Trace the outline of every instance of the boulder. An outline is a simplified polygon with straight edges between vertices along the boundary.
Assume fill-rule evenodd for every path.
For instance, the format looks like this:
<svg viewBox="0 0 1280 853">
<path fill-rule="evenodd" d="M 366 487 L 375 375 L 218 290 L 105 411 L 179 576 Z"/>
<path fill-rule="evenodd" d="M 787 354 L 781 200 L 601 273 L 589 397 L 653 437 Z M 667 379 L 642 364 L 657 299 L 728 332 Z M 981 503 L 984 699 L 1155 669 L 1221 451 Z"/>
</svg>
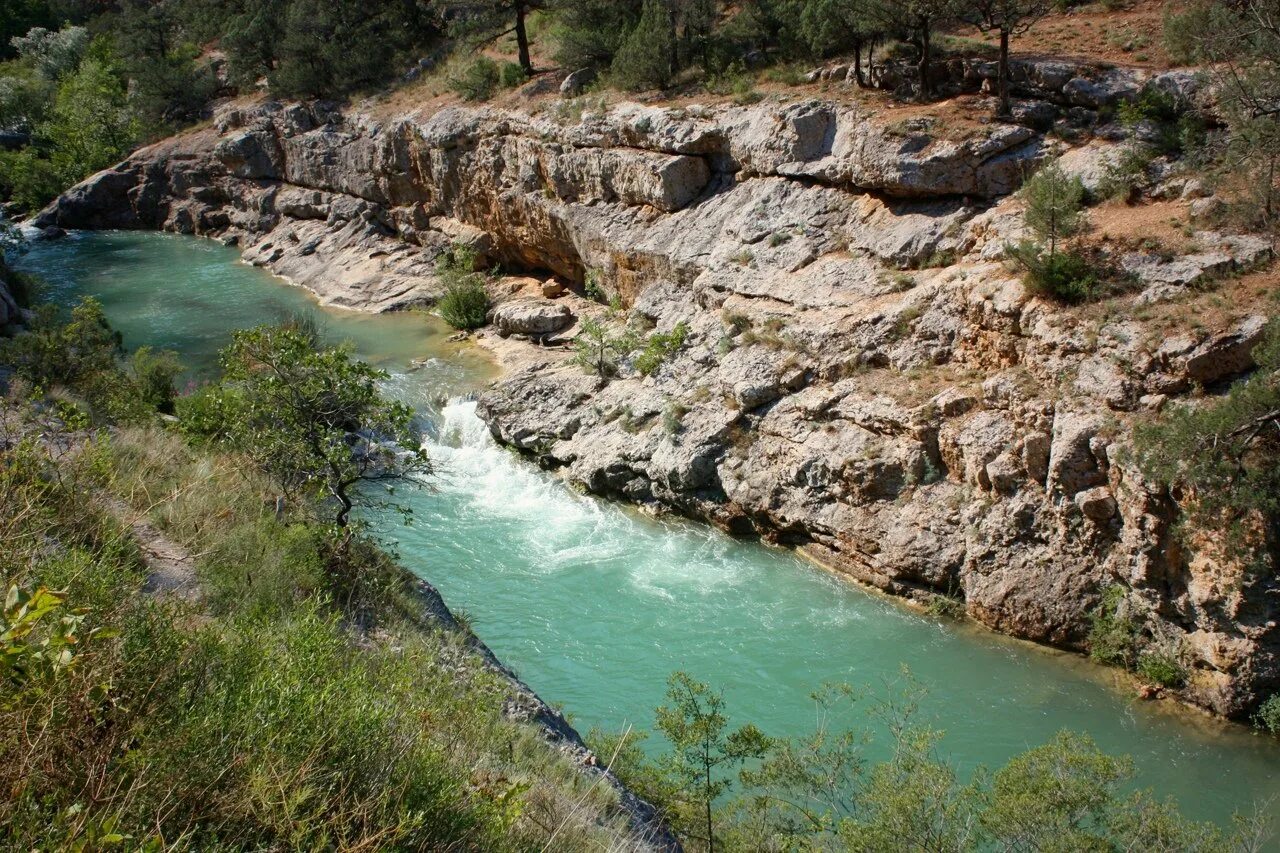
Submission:
<svg viewBox="0 0 1280 853">
<path fill-rule="evenodd" d="M 1106 455 L 1100 455 L 1094 441 L 1101 427 L 1101 421 L 1098 415 L 1079 411 L 1066 410 L 1058 413 L 1054 420 L 1053 433 L 1049 454 L 1047 487 L 1050 491 L 1065 497 L 1073 497 L 1082 490 L 1102 484 L 1107 479 L 1103 467 Z"/>
<path fill-rule="evenodd" d="M 1079 177 L 1087 192 L 1095 195 L 1104 183 L 1109 171 L 1118 164 L 1126 152 L 1126 146 L 1092 142 L 1086 145 L 1068 150 L 1058 160 L 1059 165 L 1068 176 Z"/>
<path fill-rule="evenodd" d="M 561 97 L 568 98 L 578 97 L 584 92 L 586 88 L 596 80 L 597 74 L 593 68 L 583 68 L 568 74 L 560 84 L 559 91 Z"/>
<path fill-rule="evenodd" d="M 223 163 L 230 173 L 239 178 L 277 180 L 283 177 L 282 156 L 277 140 L 271 133 L 263 131 L 242 131 L 226 137 L 219 142 L 214 149 L 214 156 Z"/>
<path fill-rule="evenodd" d="M 1186 358 L 1185 367 L 1188 378 L 1204 386 L 1241 373 L 1254 367 L 1253 350 L 1262 341 L 1267 325 L 1267 318 L 1259 313 L 1246 318 L 1231 330 L 1212 336 L 1197 347 Z"/>
<path fill-rule="evenodd" d="M 502 335 L 522 335 L 534 337 L 556 333 L 568 327 L 573 321 L 574 317 L 567 305 L 536 298 L 521 298 L 508 301 L 493 310 L 492 320 Z"/>
<path fill-rule="evenodd" d="M 1117 509 L 1117 504 L 1110 490 L 1103 485 L 1078 492 L 1074 497 L 1075 504 L 1086 517 L 1096 522 L 1104 522 L 1115 516 Z"/>
</svg>

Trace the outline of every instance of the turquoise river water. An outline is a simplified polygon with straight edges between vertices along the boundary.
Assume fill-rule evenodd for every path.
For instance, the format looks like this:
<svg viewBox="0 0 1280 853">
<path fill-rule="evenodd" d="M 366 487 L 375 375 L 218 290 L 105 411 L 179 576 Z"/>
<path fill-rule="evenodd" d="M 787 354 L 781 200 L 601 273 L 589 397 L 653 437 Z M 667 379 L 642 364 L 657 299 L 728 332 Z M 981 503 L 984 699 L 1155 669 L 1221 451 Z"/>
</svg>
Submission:
<svg viewBox="0 0 1280 853">
<path fill-rule="evenodd" d="M 89 293 L 100 299 L 130 348 L 146 344 L 179 350 L 196 379 L 209 372 L 230 331 L 313 310 L 332 340 L 351 340 L 362 356 L 391 372 L 391 391 L 427 412 L 433 426 L 427 440 L 439 471 L 431 489 L 413 494 L 413 525 L 385 527 L 406 564 L 439 587 L 452 607 L 468 613 L 478 634 L 548 700 L 563 705 L 579 728 L 650 725 L 669 673 L 678 668 L 724 689 L 731 711 L 774 734 L 799 735 L 813 727 L 811 693 L 825 682 L 848 682 L 878 697 L 902 689 L 904 667 L 929 691 L 922 704 L 925 718 L 946 732 L 940 748 L 962 770 L 995 765 L 1065 729 L 1087 732 L 1107 751 L 1134 757 L 1142 786 L 1175 798 L 1193 816 L 1225 821 L 1234 809 L 1280 796 L 1280 748 L 1274 740 L 1161 703 L 1138 703 L 1115 674 L 1079 659 L 953 623 L 942 623 L 836 578 L 787 552 L 733 539 L 694 523 L 657 519 L 579 494 L 494 444 L 465 396 L 493 377 L 492 367 L 476 350 L 446 343 L 447 329 L 424 314 L 373 316 L 320 309 L 308 294 L 240 261 L 235 250 L 195 238 L 149 233 L 83 233 L 33 247 L 19 265 L 44 277 L 54 299 L 69 302 Z"/>
</svg>

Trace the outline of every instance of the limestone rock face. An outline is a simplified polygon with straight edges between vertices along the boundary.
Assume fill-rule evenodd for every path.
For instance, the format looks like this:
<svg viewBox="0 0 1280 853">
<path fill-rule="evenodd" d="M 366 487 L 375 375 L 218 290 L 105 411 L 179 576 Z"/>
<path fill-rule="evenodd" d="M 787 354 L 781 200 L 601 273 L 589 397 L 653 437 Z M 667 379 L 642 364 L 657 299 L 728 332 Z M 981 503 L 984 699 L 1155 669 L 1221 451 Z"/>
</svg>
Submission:
<svg viewBox="0 0 1280 853">
<path fill-rule="evenodd" d="M 1184 696 L 1220 713 L 1240 715 L 1280 686 L 1280 600 L 1268 573 L 1250 573 L 1206 544 L 1175 539 L 1180 509 L 1172 496 L 1145 481 L 1126 453 L 1134 419 L 1249 371 L 1266 319 L 1244 306 L 1181 332 L 1154 329 L 1129 309 L 1092 316 L 1034 298 L 1002 260 L 1005 245 L 1022 237 L 1019 200 L 1008 195 L 1052 148 L 1037 131 L 1018 125 L 983 125 L 953 139 L 929 120 L 892 121 L 854 106 L 810 101 L 670 108 L 637 104 L 535 113 L 459 106 L 389 118 L 340 113 L 329 104 L 268 104 L 220 112 L 212 127 L 157 144 L 72 189 L 39 216 L 37 226 L 159 228 L 235 241 L 248 259 L 313 290 L 326 302 L 374 311 L 430 303 L 440 295 L 435 259 L 458 242 L 489 262 L 555 279 L 497 305 L 484 340 L 504 355 L 508 373 L 481 396 L 478 409 L 495 436 L 586 489 L 794 546 L 859 580 L 904 596 L 960 595 L 971 617 L 1013 635 L 1076 649 L 1086 645 L 1090 613 L 1109 584 L 1123 584 L 1151 630 L 1182 639 L 1196 675 Z M 572 335 L 576 316 L 602 316 L 600 306 L 579 296 L 591 270 L 602 294 L 662 333 L 684 324 L 684 346 L 643 377 L 627 358 L 607 383 L 584 372 L 548 339 Z M 1203 232 L 1193 255 L 1118 258 L 1145 287 L 1134 307 L 1186 294 L 1207 275 L 1250 266 L 1269 248 L 1254 238 Z M 1018 64 L 1015 90 L 1052 93 L 1053 104 L 1113 104 L 1152 84 L 1194 94 L 1195 79 L 1083 72 L 1077 64 Z M 1120 155 L 1120 147 L 1097 142 L 1066 152 L 1065 166 L 1092 187 Z M 972 67 L 974 87 L 995 70 Z"/>
</svg>

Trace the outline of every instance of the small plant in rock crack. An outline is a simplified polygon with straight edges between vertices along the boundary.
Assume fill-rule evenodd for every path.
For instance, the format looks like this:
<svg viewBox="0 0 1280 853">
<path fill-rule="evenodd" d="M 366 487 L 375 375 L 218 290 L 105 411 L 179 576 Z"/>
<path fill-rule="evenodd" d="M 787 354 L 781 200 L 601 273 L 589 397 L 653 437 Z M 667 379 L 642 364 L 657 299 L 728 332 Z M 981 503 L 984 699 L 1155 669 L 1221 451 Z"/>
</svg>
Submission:
<svg viewBox="0 0 1280 853">
<path fill-rule="evenodd" d="M 644 376 L 649 376 L 659 368 L 662 364 L 683 347 L 689 331 L 688 324 L 682 321 L 667 333 L 655 333 L 649 336 L 634 363 L 635 368 Z"/>
<path fill-rule="evenodd" d="M 928 613 L 934 617 L 954 620 L 961 620 L 967 615 L 964 600 L 953 596 L 952 592 L 947 594 L 936 594 L 930 600 L 927 606 Z"/>
<path fill-rule="evenodd" d="M 683 430 L 683 420 L 690 410 L 689 406 L 677 401 L 667 406 L 663 414 L 663 428 L 667 435 L 672 436 L 676 435 Z"/>
</svg>

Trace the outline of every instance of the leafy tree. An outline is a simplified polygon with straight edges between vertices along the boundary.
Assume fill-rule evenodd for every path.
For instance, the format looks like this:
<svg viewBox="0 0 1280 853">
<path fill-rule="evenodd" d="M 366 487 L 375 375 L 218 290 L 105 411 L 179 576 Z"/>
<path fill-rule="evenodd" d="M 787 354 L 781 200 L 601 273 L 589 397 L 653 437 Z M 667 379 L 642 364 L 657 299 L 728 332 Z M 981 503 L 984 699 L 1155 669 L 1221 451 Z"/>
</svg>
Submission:
<svg viewBox="0 0 1280 853">
<path fill-rule="evenodd" d="M 607 68 L 639 20 L 643 4 L 642 0 L 558 0 L 554 7 L 555 21 L 556 60 L 564 67 L 572 69 L 587 68 Z"/>
<path fill-rule="evenodd" d="M 984 32 L 997 32 L 999 37 L 998 82 L 998 116 L 1010 116 L 1012 111 L 1009 90 L 1009 42 L 1012 37 L 1024 34 L 1049 11 L 1052 5 L 1051 0 L 972 0 L 960 6 L 962 17 L 979 27 Z"/>
<path fill-rule="evenodd" d="M 1272 319 L 1262 342 L 1255 347 L 1253 357 L 1259 367 L 1248 377 L 1235 383 L 1223 397 L 1195 406 L 1174 407 L 1155 422 L 1137 427 L 1134 437 L 1139 461 L 1148 475 L 1177 489 L 1193 520 L 1205 528 L 1227 532 L 1226 543 L 1238 551 L 1248 544 L 1260 546 L 1260 555 L 1274 549 L 1280 538 L 1280 321 Z"/>
<path fill-rule="evenodd" d="M 27 62 L 43 78 L 50 81 L 56 81 L 77 68 L 89 45 L 89 33 L 84 27 L 73 26 L 54 31 L 39 27 L 33 28 L 23 36 L 12 38 L 12 44 L 22 61 Z"/>
<path fill-rule="evenodd" d="M 1275 0 L 1241 0 L 1237 2 L 1202 1 L 1168 8 L 1165 19 L 1165 40 L 1171 56 L 1179 61 L 1200 64 L 1213 85 L 1215 110 L 1227 120 L 1227 144 L 1221 154 L 1220 172 L 1241 182 L 1254 225 L 1275 233 L 1280 223 L 1280 213 L 1277 209 L 1277 189 L 1280 184 L 1280 69 L 1280 4 Z"/>
<path fill-rule="evenodd" d="M 60 86 L 50 120 L 37 130 L 40 136 L 51 141 L 54 146 L 50 159 L 66 186 L 119 161 L 139 139 L 140 125 L 128 102 L 126 90 L 115 70 L 102 59 L 90 57 Z"/>
<path fill-rule="evenodd" d="M 9 199 L 19 210 L 28 211 L 37 210 L 61 192 L 68 185 L 50 160 L 41 156 L 34 147 L 29 146 L 12 152 L 0 151 L 0 195 Z"/>
<path fill-rule="evenodd" d="M 232 82 L 244 88 L 252 87 L 258 79 L 271 73 L 276 64 L 278 46 L 282 37 L 289 0 L 248 0 L 240 6 L 226 8 L 227 18 L 221 42 L 227 53 L 228 73 Z"/>
<path fill-rule="evenodd" d="M 374 500 L 364 486 L 374 483 L 410 482 L 430 468 L 408 405 L 386 399 L 379 388 L 387 374 L 353 358 L 349 345 L 319 349 L 311 335 L 286 327 L 261 327 L 237 333 L 222 355 L 222 381 L 201 401 L 203 420 L 194 419 L 186 425 L 189 433 L 201 434 L 246 454 L 287 493 L 332 500 L 336 505 L 333 522 L 340 530 L 348 527 L 355 503 Z"/>
<path fill-rule="evenodd" d="M 275 66 L 268 75 L 273 91 L 283 95 L 317 97 L 344 91 L 379 80 L 392 55 L 391 22 L 374 8 L 370 9 L 361 4 L 328 0 L 290 0 L 286 12 L 283 32 L 278 42 Z"/>
<path fill-rule="evenodd" d="M 991 802 L 982 815 L 982 828 L 1006 849 L 1103 849 L 1106 845 L 1107 813 L 1116 799 L 1116 786 L 1133 775 L 1132 762 L 1102 755 L 1088 737 L 1065 732 L 1058 735 L 1051 743 L 1018 756 L 993 776 Z"/>
<path fill-rule="evenodd" d="M 196 117 L 216 91 L 218 85 L 210 67 L 196 64 L 201 48 L 187 37 L 181 7 L 174 2 L 156 3 L 147 0 L 123 0 L 120 13 L 113 28 L 114 45 L 130 80 L 132 105 L 153 128 L 179 119 Z"/>
<path fill-rule="evenodd" d="M 3 343 L 0 355 L 21 376 L 32 384 L 46 389 L 56 385 L 81 388 L 102 374 L 113 372 L 122 349 L 120 335 L 110 327 L 100 302 L 92 298 L 85 298 L 71 310 L 69 319 L 63 320 L 55 306 L 42 306 L 29 333 Z"/>
<path fill-rule="evenodd" d="M 745 0 L 738 14 L 730 22 L 725 29 L 732 32 L 735 39 L 764 52 L 776 49 L 787 55 L 795 55 L 803 45 L 803 38 L 800 31 L 802 0 Z"/>
<path fill-rule="evenodd" d="M 0 127 L 13 131 L 30 133 L 38 124 L 46 119 L 56 91 L 54 84 L 31 71 L 14 67 L 14 73 L 0 77 Z"/>
<path fill-rule="evenodd" d="M 912 680 L 902 695 L 888 698 L 874 712 L 891 733 L 892 758 L 872 767 L 853 794 L 852 815 L 839 821 L 838 836 L 848 849 L 857 851 L 906 850 L 960 851 L 971 848 L 975 839 L 975 786 L 961 787 L 954 770 L 934 753 L 943 733 L 918 724 L 919 702 L 925 691 Z"/>
<path fill-rule="evenodd" d="M 0 60 L 7 60 L 16 55 L 17 51 L 12 43 L 13 39 L 27 34 L 34 28 L 48 28 L 58 26 L 59 20 L 44 0 L 0 0 Z"/>
<path fill-rule="evenodd" d="M 734 787 L 733 779 L 726 771 L 741 768 L 745 762 L 763 757 L 771 747 L 771 740 L 750 723 L 729 732 L 722 694 L 682 672 L 676 672 L 668 679 L 667 704 L 656 709 L 656 725 L 673 747 L 673 752 L 664 758 L 664 766 L 684 784 L 687 793 L 701 810 L 708 851 L 714 852 L 716 839 L 713 815 L 715 801 Z"/>
<path fill-rule="evenodd" d="M 1082 231 L 1086 221 L 1083 210 L 1084 186 L 1078 177 L 1069 176 L 1054 162 L 1045 165 L 1024 184 L 1021 193 L 1024 203 L 1024 222 L 1038 240 L 1028 240 L 1006 247 L 1010 256 L 1024 267 L 1027 273 L 1026 282 L 1034 290 L 1069 303 L 1081 302 L 1094 295 L 1098 279 L 1094 263 L 1079 252 L 1059 252 L 1059 242 Z M 1047 252 L 1040 241 L 1047 241 Z"/>
<path fill-rule="evenodd" d="M 742 771 L 742 780 L 752 793 L 750 807 L 752 824 L 770 826 L 770 832 L 789 838 L 824 837 L 835 833 L 842 822 L 855 815 L 853 795 L 863 781 L 868 765 L 864 752 L 870 740 L 869 734 L 850 728 L 837 728 L 838 719 L 858 697 L 849 685 L 828 685 L 813 694 L 817 722 L 811 735 L 780 741 L 757 768 Z"/>
<path fill-rule="evenodd" d="M 149 419 L 157 410 L 170 412 L 175 394 L 173 382 L 182 369 L 175 355 L 167 351 L 139 350 L 126 368 L 120 363 L 123 353 L 121 337 L 108 323 L 101 302 L 86 297 L 64 317 L 54 305 L 40 306 L 26 332 L 0 344 L 0 362 L 12 366 L 16 373 L 35 387 L 47 390 L 62 388 L 83 399 L 96 419 L 120 422 L 140 422 Z"/>
<path fill-rule="evenodd" d="M 186 31 L 223 36 L 220 41 L 227 54 L 230 79 L 241 87 L 253 86 L 264 76 L 277 94 L 290 97 L 332 96 L 380 82 L 389 75 L 406 52 L 439 35 L 438 18 L 429 4 L 416 0 L 221 0 L 212 15 L 226 22 L 216 28 L 200 22 L 200 4 L 183 8 L 181 18 Z"/>
</svg>

